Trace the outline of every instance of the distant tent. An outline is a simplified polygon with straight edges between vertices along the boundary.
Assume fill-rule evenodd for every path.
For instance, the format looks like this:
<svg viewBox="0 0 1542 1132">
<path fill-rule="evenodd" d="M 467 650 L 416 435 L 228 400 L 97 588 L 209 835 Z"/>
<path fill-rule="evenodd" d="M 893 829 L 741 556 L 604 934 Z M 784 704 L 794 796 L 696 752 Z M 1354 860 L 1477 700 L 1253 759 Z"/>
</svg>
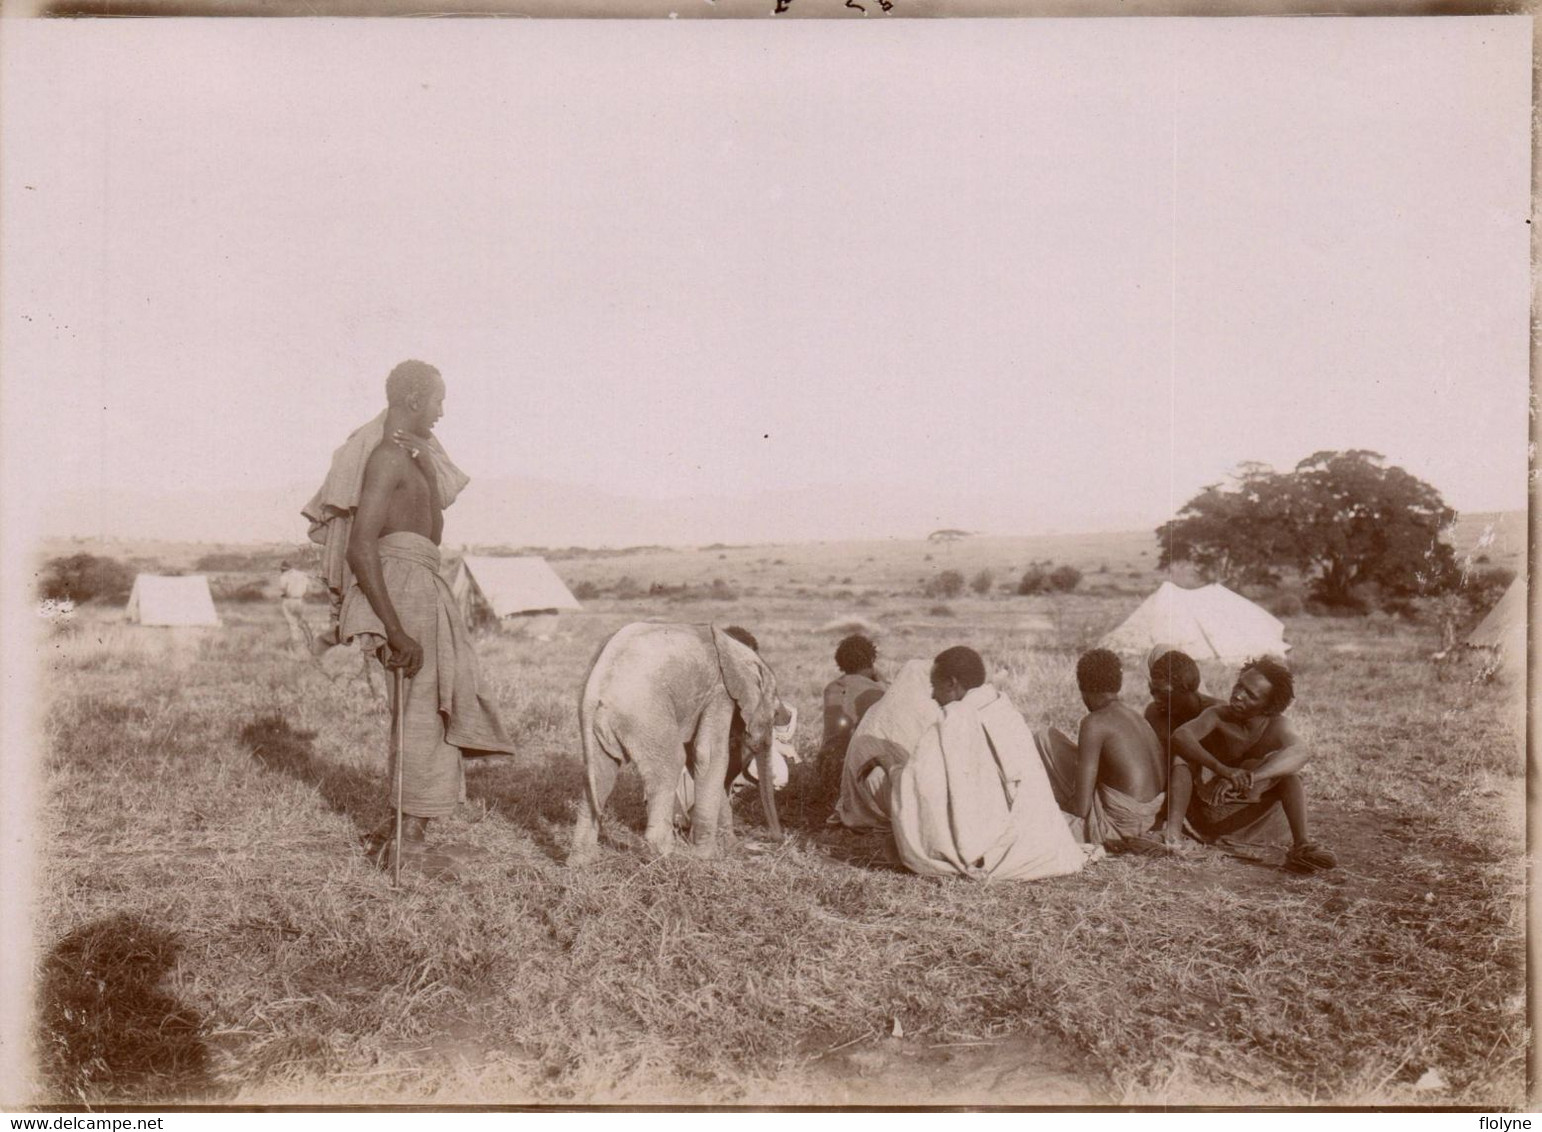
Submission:
<svg viewBox="0 0 1542 1132">
<path fill-rule="evenodd" d="M 582 609 L 580 604 L 545 560 L 539 557 L 499 557 L 467 556 L 462 559 L 452 576 L 451 589 L 468 625 L 474 628 L 498 626 L 508 631 L 549 639 L 556 631 L 559 611 Z"/>
<path fill-rule="evenodd" d="M 129 597 L 126 612 L 129 620 L 147 626 L 211 626 L 220 624 L 205 576 L 160 576 L 141 574 L 136 577 Z"/>
<path fill-rule="evenodd" d="M 1524 672 L 1527 652 L 1527 635 L 1526 582 L 1523 574 L 1514 580 L 1496 604 L 1467 639 L 1468 646 L 1496 649 L 1499 669 Z"/>
<path fill-rule="evenodd" d="M 1283 656 L 1289 646 L 1284 642 L 1284 624 L 1262 608 L 1218 583 L 1195 589 L 1184 589 L 1165 581 L 1122 624 L 1104 637 L 1101 645 L 1120 653 L 1143 654 L 1157 644 L 1167 644 L 1197 660 L 1216 659 L 1233 662 L 1268 653 Z"/>
</svg>

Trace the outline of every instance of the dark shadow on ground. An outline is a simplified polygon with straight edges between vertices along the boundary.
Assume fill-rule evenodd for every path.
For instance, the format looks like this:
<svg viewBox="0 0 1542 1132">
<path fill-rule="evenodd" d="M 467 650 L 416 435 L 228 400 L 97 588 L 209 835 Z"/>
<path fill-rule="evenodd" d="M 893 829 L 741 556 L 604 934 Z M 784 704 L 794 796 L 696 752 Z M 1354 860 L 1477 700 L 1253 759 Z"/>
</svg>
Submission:
<svg viewBox="0 0 1542 1132">
<path fill-rule="evenodd" d="M 43 960 L 37 1017 L 39 1065 L 50 1103 L 101 1104 L 211 1098 L 215 1093 L 199 1015 L 158 986 L 173 965 L 180 946 L 175 936 L 133 915 L 121 914 L 79 927 L 57 943 Z"/>
<path fill-rule="evenodd" d="M 822 829 L 804 834 L 820 853 L 831 859 L 856 868 L 880 872 L 907 872 L 897 855 L 892 835 L 888 832 L 850 830 L 842 826 L 827 826 Z"/>
<path fill-rule="evenodd" d="M 385 786 L 380 776 L 357 769 L 337 766 L 318 756 L 313 747 L 314 732 L 295 731 L 279 713 L 269 713 L 253 720 L 241 728 L 239 739 L 257 762 L 269 770 L 284 774 L 316 789 L 330 809 L 349 818 L 362 833 L 380 821 L 384 810 Z"/>
<path fill-rule="evenodd" d="M 472 805 L 500 815 L 521 830 L 553 860 L 565 863 L 571 844 L 571 835 L 578 807 L 587 805 L 583 766 L 577 757 L 570 760 L 534 760 L 501 765 L 467 775 L 467 799 Z M 648 856 L 652 851 L 643 838 L 647 817 L 642 778 L 631 766 L 622 767 L 602 815 L 601 843 L 619 852 Z M 734 795 L 735 832 L 740 840 L 764 838 L 767 827 L 756 790 L 741 788 Z M 676 829 L 682 845 L 688 836 L 683 829 Z"/>
<path fill-rule="evenodd" d="M 564 862 L 568 854 L 577 807 L 586 805 L 583 767 L 580 759 L 519 759 L 467 774 L 467 800 L 475 806 L 484 806 L 518 828 L 555 861 Z M 631 848 L 624 831 L 635 830 L 639 836 L 646 820 L 640 775 L 623 767 L 604 812 L 602 839 L 620 848 Z"/>
</svg>

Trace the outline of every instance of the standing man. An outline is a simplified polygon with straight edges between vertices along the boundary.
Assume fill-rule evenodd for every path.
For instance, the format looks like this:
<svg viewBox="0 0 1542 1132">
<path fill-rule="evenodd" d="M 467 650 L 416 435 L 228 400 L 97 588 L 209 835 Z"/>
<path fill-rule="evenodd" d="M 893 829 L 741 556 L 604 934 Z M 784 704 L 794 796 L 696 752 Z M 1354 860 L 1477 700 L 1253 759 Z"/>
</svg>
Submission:
<svg viewBox="0 0 1542 1132">
<path fill-rule="evenodd" d="M 462 754 L 514 753 L 493 704 L 483 696 L 472 644 L 448 585 L 439 573 L 443 510 L 469 480 L 449 460 L 431 430 L 442 414 L 446 388 L 438 370 L 422 361 L 401 362 L 386 379 L 386 412 L 353 434 L 335 455 L 327 483 L 307 511 L 346 520 L 345 562 L 349 573 L 339 615 L 339 639 L 375 652 L 385 666 L 406 676 L 401 785 L 403 863 L 422 858 L 429 820 L 450 816 L 464 795 Z M 366 839 L 373 860 L 383 868 L 391 865 L 394 822 L 390 817 Z M 335 551 L 338 531 L 326 538 L 311 537 Z M 393 744 L 391 782 L 397 780 Z"/>
<path fill-rule="evenodd" d="M 1180 840 L 1184 815 L 1203 841 L 1227 839 L 1248 844 L 1269 841 L 1282 812 L 1293 843 L 1284 866 L 1292 871 L 1312 872 L 1337 866 L 1333 854 L 1309 840 L 1304 786 L 1300 774 L 1312 751 L 1302 743 L 1283 714 L 1294 699 L 1293 676 L 1283 662 L 1267 656 L 1244 663 L 1228 703 L 1208 708 L 1172 734 L 1174 759 L 1168 793 L 1169 809 L 1164 838 L 1173 845 Z"/>
<path fill-rule="evenodd" d="M 310 576 L 293 567 L 289 561 L 283 561 L 280 566 L 279 582 L 281 610 L 289 630 L 290 643 L 309 651 L 312 635 L 303 615 L 303 604 L 310 587 Z"/>
</svg>

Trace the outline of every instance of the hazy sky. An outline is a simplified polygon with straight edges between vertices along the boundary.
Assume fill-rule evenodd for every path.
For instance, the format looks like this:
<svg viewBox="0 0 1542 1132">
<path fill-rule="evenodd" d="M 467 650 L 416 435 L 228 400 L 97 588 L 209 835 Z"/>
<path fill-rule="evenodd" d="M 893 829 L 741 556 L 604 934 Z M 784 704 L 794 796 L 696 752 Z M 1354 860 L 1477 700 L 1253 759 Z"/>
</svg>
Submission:
<svg viewBox="0 0 1542 1132">
<path fill-rule="evenodd" d="M 1286 466 L 1320 448 L 1371 447 L 1429 481 L 1464 511 L 1526 506 L 1531 19 L 1500 19 L 920 21 L 886 23 L 142 21 L 8 23 L 0 63 L 3 407 L 9 475 L 42 502 L 56 491 L 249 487 L 318 480 L 333 446 L 381 407 L 384 374 L 406 356 L 437 363 L 450 385 L 440 436 L 473 480 L 534 476 L 656 498 L 855 483 L 887 493 L 950 493 L 1008 524 L 1092 528 L 1152 523 L 1246 459 Z"/>
</svg>

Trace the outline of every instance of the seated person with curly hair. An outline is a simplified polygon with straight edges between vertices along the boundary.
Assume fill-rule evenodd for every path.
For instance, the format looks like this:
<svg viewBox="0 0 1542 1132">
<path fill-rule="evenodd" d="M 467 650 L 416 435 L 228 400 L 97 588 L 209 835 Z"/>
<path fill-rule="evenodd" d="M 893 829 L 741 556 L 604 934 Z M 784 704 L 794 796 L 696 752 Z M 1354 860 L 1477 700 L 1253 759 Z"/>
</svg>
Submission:
<svg viewBox="0 0 1542 1132">
<path fill-rule="evenodd" d="M 1117 654 L 1102 648 L 1086 652 L 1075 667 L 1079 689 L 1089 713 L 1082 719 L 1076 742 L 1053 727 L 1036 733 L 1034 737 L 1059 806 L 1078 841 L 1109 845 L 1153 831 L 1166 799 L 1167 760 L 1161 742 L 1141 714 L 1121 700 L 1122 666 Z"/>
<path fill-rule="evenodd" d="M 1173 845 L 1180 840 L 1184 816 L 1201 840 L 1258 843 L 1275 839 L 1282 813 L 1293 843 L 1284 866 L 1293 871 L 1309 872 L 1336 867 L 1335 857 L 1309 839 L 1304 785 L 1299 773 L 1312 756 L 1283 715 L 1295 697 L 1292 674 L 1281 660 L 1263 656 L 1244 663 L 1228 703 L 1209 708 L 1173 732 L 1174 759 L 1168 793 L 1170 806 L 1163 838 Z M 1202 781 L 1194 780 L 1209 771 Z"/>
<path fill-rule="evenodd" d="M 869 638 L 860 634 L 853 634 L 840 641 L 835 652 L 835 661 L 842 674 L 826 686 L 823 694 L 824 722 L 820 761 L 829 760 L 839 766 L 852 733 L 868 709 L 884 695 L 886 687 L 876 672 L 877 648 Z"/>
<path fill-rule="evenodd" d="M 1189 655 L 1181 651 L 1163 647 L 1148 665 L 1148 683 L 1151 701 L 1144 710 L 1144 717 L 1155 732 L 1170 762 L 1172 755 L 1172 734 L 1180 727 L 1194 719 L 1207 708 L 1219 705 L 1222 701 L 1203 692 L 1201 674 L 1197 664 Z"/>
</svg>

